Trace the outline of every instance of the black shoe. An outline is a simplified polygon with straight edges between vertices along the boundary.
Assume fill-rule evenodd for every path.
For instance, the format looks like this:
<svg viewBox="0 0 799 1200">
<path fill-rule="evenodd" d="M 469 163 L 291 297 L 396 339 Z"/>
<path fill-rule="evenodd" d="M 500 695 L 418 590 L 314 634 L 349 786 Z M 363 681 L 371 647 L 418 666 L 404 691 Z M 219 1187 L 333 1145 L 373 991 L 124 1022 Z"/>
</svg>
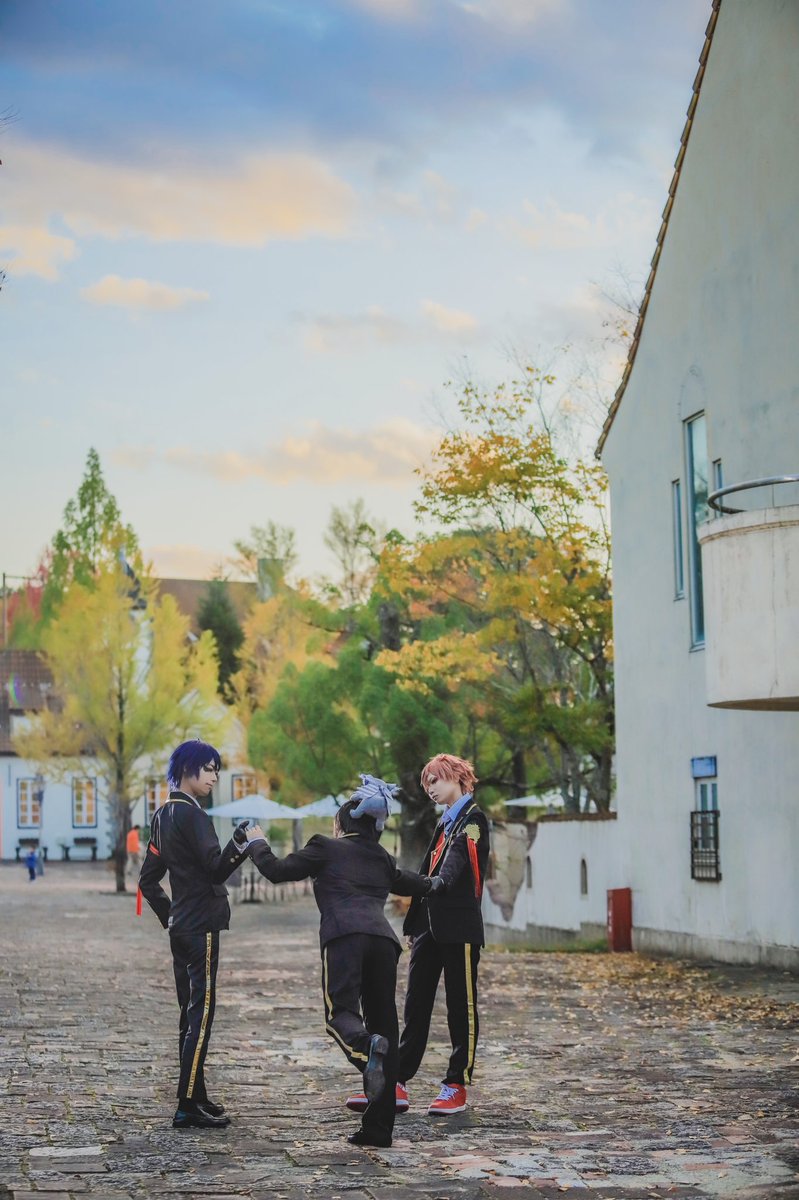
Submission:
<svg viewBox="0 0 799 1200">
<path fill-rule="evenodd" d="M 225 1106 L 213 1102 L 206 1098 L 198 1102 L 201 1107 L 208 1113 L 215 1117 L 220 1117 L 226 1114 Z"/>
<path fill-rule="evenodd" d="M 388 1052 L 389 1046 L 387 1038 L 378 1034 L 371 1035 L 369 1058 L 363 1072 L 363 1079 L 364 1093 L 370 1102 L 376 1100 L 384 1090 L 385 1084 L 385 1079 L 383 1067 L 385 1057 Z"/>
<path fill-rule="evenodd" d="M 347 1140 L 350 1144 L 362 1146 L 372 1146 L 384 1148 L 389 1148 L 392 1144 L 392 1139 L 389 1135 L 374 1133 L 370 1133 L 362 1128 L 353 1134 L 348 1136 Z"/>
<path fill-rule="evenodd" d="M 225 1128 L 230 1125 L 230 1118 L 225 1115 L 219 1116 L 214 1115 L 200 1105 L 196 1105 L 190 1111 L 178 1108 L 175 1113 L 172 1124 L 175 1129 L 202 1128 L 220 1129 Z"/>
</svg>

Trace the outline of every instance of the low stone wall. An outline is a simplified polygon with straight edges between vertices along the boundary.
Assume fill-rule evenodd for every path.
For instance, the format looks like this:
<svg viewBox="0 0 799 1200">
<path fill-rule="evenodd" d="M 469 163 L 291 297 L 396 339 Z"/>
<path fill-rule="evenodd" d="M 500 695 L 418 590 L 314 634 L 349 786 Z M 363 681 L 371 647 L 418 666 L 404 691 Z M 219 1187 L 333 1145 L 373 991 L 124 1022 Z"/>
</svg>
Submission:
<svg viewBox="0 0 799 1200">
<path fill-rule="evenodd" d="M 547 946 L 602 937 L 607 926 L 607 889 L 627 886 L 620 869 L 619 837 L 615 813 L 545 817 L 534 823 L 496 823 L 492 833 L 492 876 L 488 881 L 483 907 L 488 942 Z"/>
<path fill-rule="evenodd" d="M 671 955 L 683 958 L 703 959 L 731 963 L 765 966 L 799 974 L 799 948 L 794 947 L 700 936 L 688 933 L 633 927 L 633 948 L 637 951 L 654 955 Z"/>
</svg>

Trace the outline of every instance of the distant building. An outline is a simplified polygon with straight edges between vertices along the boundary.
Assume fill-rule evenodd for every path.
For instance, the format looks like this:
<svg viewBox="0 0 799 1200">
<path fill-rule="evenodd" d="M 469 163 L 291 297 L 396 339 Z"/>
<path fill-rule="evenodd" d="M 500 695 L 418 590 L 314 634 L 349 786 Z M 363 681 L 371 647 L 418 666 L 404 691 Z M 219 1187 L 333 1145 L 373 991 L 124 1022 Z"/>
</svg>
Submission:
<svg viewBox="0 0 799 1200">
<path fill-rule="evenodd" d="M 190 618 L 192 635 L 198 636 L 200 632 L 198 621 L 199 608 L 208 591 L 209 581 L 177 578 L 162 578 L 157 581 L 160 595 L 172 595 L 180 611 Z M 242 623 L 257 598 L 257 586 L 255 582 L 227 580 L 226 591 L 238 618 Z"/>
<path fill-rule="evenodd" d="M 13 735 L 27 719 L 55 701 L 52 678 L 42 657 L 34 651 L 0 649 L 0 859 L 22 858 L 29 845 L 45 847 L 49 859 L 108 858 L 112 852 L 110 825 L 104 799 L 104 784 L 99 774 L 87 767 L 86 773 L 67 772 L 62 780 L 41 777 L 34 764 L 18 757 L 13 748 Z M 256 790 L 255 774 L 249 766 L 239 763 L 234 741 L 229 747 L 221 747 L 225 766 L 213 797 L 217 803 L 233 800 Z M 198 636 L 197 611 L 208 586 L 207 581 L 167 579 L 158 581 L 161 593 L 173 595 L 181 611 L 191 619 L 191 634 Z M 168 794 L 164 773 L 168 750 L 160 763 L 154 762 L 141 796 L 132 813 L 132 823 L 148 826 L 153 812 Z M 227 586 L 234 607 L 241 620 L 256 598 L 256 584 L 232 581 Z M 217 822 L 220 834 L 229 834 L 231 822 Z"/>
</svg>

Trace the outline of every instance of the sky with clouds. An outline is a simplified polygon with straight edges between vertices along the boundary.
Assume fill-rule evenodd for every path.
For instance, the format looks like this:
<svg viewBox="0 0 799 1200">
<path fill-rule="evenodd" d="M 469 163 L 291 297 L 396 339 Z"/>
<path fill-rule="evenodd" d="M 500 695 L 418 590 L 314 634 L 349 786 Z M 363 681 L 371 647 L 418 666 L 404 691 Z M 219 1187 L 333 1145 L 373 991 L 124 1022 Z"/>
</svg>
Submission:
<svg viewBox="0 0 799 1200">
<path fill-rule="evenodd" d="M 0 569 L 19 574 L 33 568 L 79 482 L 89 446 L 98 448 L 108 481 L 160 574 L 207 575 L 251 525 L 273 520 L 296 527 L 303 571 L 310 575 L 328 567 L 321 537 L 331 508 L 361 496 L 379 520 L 410 532 L 416 468 L 435 440 L 442 384 L 466 373 L 488 382 L 513 375 L 510 352 L 546 357 L 551 347 L 599 335 L 603 289 L 619 266 L 635 280 L 646 276 L 710 9 L 710 0 L 169 0 L 5 0 L 0 7 L 0 107 L 14 118 L 0 128 L 0 264 L 7 276 L 0 298 L 2 444 Z"/>
</svg>

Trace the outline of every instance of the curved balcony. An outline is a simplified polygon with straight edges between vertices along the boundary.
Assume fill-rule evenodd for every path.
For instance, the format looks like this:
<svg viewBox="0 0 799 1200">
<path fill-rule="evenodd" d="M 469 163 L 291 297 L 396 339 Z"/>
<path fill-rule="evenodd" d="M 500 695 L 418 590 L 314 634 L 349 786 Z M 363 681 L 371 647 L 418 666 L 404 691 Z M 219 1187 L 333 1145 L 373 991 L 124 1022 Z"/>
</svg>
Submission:
<svg viewBox="0 0 799 1200">
<path fill-rule="evenodd" d="M 790 490 L 799 494 L 799 476 L 793 475 L 751 481 L 719 489 L 709 497 L 708 504 L 722 515 L 702 526 L 699 532 L 702 558 L 706 636 L 706 672 L 708 704 L 715 707 L 754 710 L 799 710 L 799 503 L 774 504 L 776 485 L 794 485 Z M 772 506 L 753 510 L 736 509 L 720 501 L 737 493 L 772 487 Z"/>
</svg>

